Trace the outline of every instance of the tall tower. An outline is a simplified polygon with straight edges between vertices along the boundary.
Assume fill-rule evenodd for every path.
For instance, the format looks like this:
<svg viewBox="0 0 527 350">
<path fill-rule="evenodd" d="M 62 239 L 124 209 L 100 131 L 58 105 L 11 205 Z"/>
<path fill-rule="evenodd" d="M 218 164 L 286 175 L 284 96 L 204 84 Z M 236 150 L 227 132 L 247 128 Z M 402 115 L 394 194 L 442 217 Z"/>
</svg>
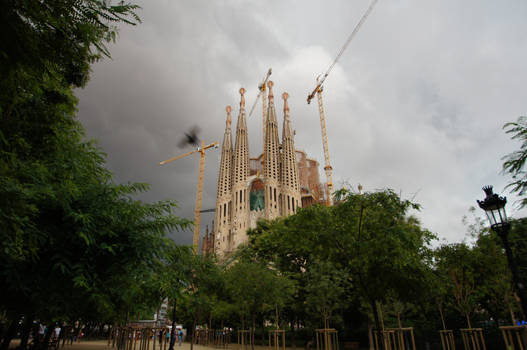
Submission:
<svg viewBox="0 0 527 350">
<path fill-rule="evenodd" d="M 287 98 L 290 97 L 286 91 L 282 95 L 284 102 L 284 116 L 282 142 L 281 165 L 281 174 L 280 178 L 281 192 L 281 207 L 280 216 L 286 216 L 295 214 L 301 202 L 301 196 L 299 183 L 298 168 L 296 160 L 296 151 L 295 151 L 293 135 L 291 131 L 289 109 Z"/>
<path fill-rule="evenodd" d="M 232 167 L 233 155 L 231 131 L 231 106 L 226 107 L 227 116 L 226 125 L 222 147 L 222 151 L 218 181 L 216 207 L 216 215 L 214 232 L 216 235 L 215 240 L 216 249 L 223 251 L 228 250 L 228 241 L 231 228 L 232 194 Z"/>
<path fill-rule="evenodd" d="M 245 107 L 244 88 L 240 89 L 241 101 L 234 139 L 231 135 L 231 107 L 226 107 L 227 119 L 223 142 L 218 184 L 216 211 L 213 233 L 204 239 L 206 243 L 204 250 L 214 252 L 220 256 L 228 256 L 241 244 L 247 243 L 247 230 L 256 227 L 258 220 L 265 219 L 270 220 L 297 213 L 304 197 L 308 198 L 307 204 L 317 202 L 319 198 L 317 194 L 321 186 L 318 180 L 318 163 L 308 158 L 303 151 L 295 150 L 294 135 L 291 124 L 287 93 L 281 94 L 284 101 L 284 115 L 282 136 L 280 141 L 273 92 L 273 81 L 268 81 L 266 88 L 268 94 L 266 107 L 263 152 L 255 158 L 249 158 L 248 134 Z M 314 162 L 314 166 L 306 165 Z"/>
<path fill-rule="evenodd" d="M 269 88 L 268 97 L 269 102 L 267 110 L 268 111 L 265 130 L 264 157 L 264 164 L 263 168 L 265 196 L 265 219 L 274 219 L 280 215 L 280 203 L 279 199 L 280 195 L 280 147 L 278 135 L 278 128 L 274 103 L 274 95 L 272 90 L 273 82 L 269 80 L 268 85 Z"/>
<path fill-rule="evenodd" d="M 246 232 L 249 227 L 248 207 L 249 199 L 249 195 L 247 187 L 247 179 L 249 175 L 249 161 L 248 138 L 245 111 L 245 99 L 244 97 L 245 89 L 241 87 L 240 92 L 241 97 L 240 106 L 240 112 L 238 118 L 236 132 L 235 146 L 233 158 L 232 181 L 232 227 L 231 234 L 228 240 L 230 250 L 246 240 Z"/>
</svg>

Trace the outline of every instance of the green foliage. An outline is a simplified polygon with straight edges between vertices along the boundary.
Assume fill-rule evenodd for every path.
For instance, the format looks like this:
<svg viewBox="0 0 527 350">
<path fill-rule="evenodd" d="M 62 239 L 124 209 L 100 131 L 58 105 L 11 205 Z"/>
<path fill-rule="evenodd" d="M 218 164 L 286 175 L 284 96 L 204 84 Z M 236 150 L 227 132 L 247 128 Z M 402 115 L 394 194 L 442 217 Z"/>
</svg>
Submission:
<svg viewBox="0 0 527 350">
<path fill-rule="evenodd" d="M 330 321 L 336 309 L 342 309 L 347 306 L 346 290 L 350 290 L 350 276 L 345 270 L 337 269 L 330 261 L 315 261 L 306 272 L 306 305 L 311 312 L 316 318 L 321 317 L 323 328 L 330 328 Z"/>
<path fill-rule="evenodd" d="M 527 174 L 524 169 L 525 162 L 527 159 L 527 117 L 521 115 L 516 122 L 512 122 L 506 123 L 503 127 L 507 134 L 512 134 L 511 138 L 517 140 L 521 141 L 520 149 L 509 154 L 503 157 L 504 162 L 503 165 L 503 172 L 512 176 L 512 182 L 507 185 L 513 193 L 517 193 L 520 197 L 524 197 L 527 191 Z M 527 204 L 527 198 L 521 199 L 521 207 L 525 207 Z"/>
<path fill-rule="evenodd" d="M 436 252 L 436 264 L 438 272 L 448 277 L 442 280 L 448 283 L 447 292 L 453 296 L 455 301 L 454 305 L 459 312 L 465 316 L 468 324 L 468 328 L 471 328 L 470 318 L 471 314 L 475 311 L 477 300 L 475 291 L 476 287 L 476 275 L 477 271 L 475 255 L 470 247 L 466 244 L 462 243 L 441 246 Z"/>
<path fill-rule="evenodd" d="M 0 309 L 15 321 L 22 315 L 31 315 L 43 321 L 76 319 L 125 321 L 129 315 L 155 309 L 166 291 L 160 281 L 158 271 L 165 263 L 165 255 L 171 244 L 164 235 L 168 231 L 185 227 L 190 223 L 171 215 L 176 204 L 170 201 L 147 204 L 134 199 L 137 193 L 149 189 L 147 184 L 135 183 L 118 185 L 113 183 L 112 174 L 105 167 L 105 155 L 92 141 L 85 141 L 83 128 L 75 117 L 77 102 L 72 88 L 84 86 L 88 79 L 91 64 L 109 53 L 105 45 L 115 39 L 118 23 L 134 24 L 139 21 L 135 12 L 138 7 L 130 3 L 96 0 L 6 1 L 0 4 L 0 265 Z"/>
<path fill-rule="evenodd" d="M 509 307 L 513 308 L 512 287 L 511 277 L 504 252 L 495 234 L 485 229 L 478 234 L 475 244 L 471 246 L 465 243 L 445 244 L 435 250 L 435 271 L 438 283 L 441 303 L 454 308 L 465 317 L 469 328 L 471 325 L 471 318 L 476 312 L 480 315 L 484 313 L 496 320 L 508 318 Z"/>
<path fill-rule="evenodd" d="M 434 237 L 429 231 L 422 229 L 417 219 L 409 215 L 409 211 L 420 208 L 415 203 L 401 199 L 391 190 L 378 191 L 361 195 L 341 190 L 336 193 L 337 205 L 330 207 L 317 205 L 302 209 L 295 215 L 272 222 L 260 222 L 257 228 L 249 233 L 252 250 L 257 258 L 270 264 L 296 282 L 295 301 L 290 304 L 295 313 L 302 316 L 305 300 L 321 303 L 321 293 L 315 295 L 317 278 L 323 288 L 332 280 L 336 282 L 335 289 L 327 296 L 331 302 L 327 303 L 328 310 L 344 310 L 348 305 L 348 298 L 341 298 L 344 294 L 357 300 L 377 318 L 376 303 L 385 301 L 386 295 L 390 292 L 402 301 L 420 300 L 420 291 L 426 286 L 428 272 L 431 266 L 431 253 L 428 245 Z"/>
<path fill-rule="evenodd" d="M 59 73 L 67 86 L 81 87 L 87 82 L 91 63 L 99 59 L 104 55 L 109 57 L 109 52 L 105 44 L 115 40 L 119 23 L 135 24 L 140 20 L 135 12 L 139 6 L 123 1 L 79 0 L 53 0 L 44 2 L 28 0 L 7 0 L 1 2 L 0 9 L 0 68 L 2 79 L 2 102 L 16 100 L 26 85 L 15 86 L 23 80 L 40 80 L 42 75 L 48 72 Z M 17 88 L 13 91 L 4 91 L 5 83 Z"/>
<path fill-rule="evenodd" d="M 520 219 L 515 219 L 511 220 L 511 230 L 509 234 L 509 240 L 511 247 L 519 269 L 519 273 L 520 281 L 523 281 L 524 284 L 527 284 L 527 242 L 526 234 L 527 230 L 527 218 L 522 218 Z M 498 243 L 501 245 L 501 242 Z"/>
<path fill-rule="evenodd" d="M 242 322 L 242 327 L 246 326 L 248 320 L 252 321 L 253 328 L 257 317 L 257 316 L 282 309 L 286 304 L 290 300 L 293 288 L 292 282 L 277 271 L 270 268 L 255 261 L 246 259 L 242 259 L 227 268 L 226 275 L 227 286 L 231 300 Z"/>
</svg>

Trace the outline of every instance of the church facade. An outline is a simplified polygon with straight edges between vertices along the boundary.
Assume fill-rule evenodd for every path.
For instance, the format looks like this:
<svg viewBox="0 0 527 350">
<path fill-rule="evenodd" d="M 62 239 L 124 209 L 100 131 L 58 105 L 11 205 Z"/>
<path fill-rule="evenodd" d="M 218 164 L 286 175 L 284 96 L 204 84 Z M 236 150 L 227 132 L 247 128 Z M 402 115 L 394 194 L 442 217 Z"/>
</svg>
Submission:
<svg viewBox="0 0 527 350">
<path fill-rule="evenodd" d="M 279 136 L 273 89 L 273 82 L 269 80 L 267 112 L 263 127 L 264 152 L 257 158 L 249 158 L 248 133 L 246 119 L 244 89 L 240 89 L 241 98 L 234 139 L 234 148 L 231 131 L 231 106 L 226 107 L 227 118 L 223 141 L 218 181 L 215 217 L 212 233 L 208 231 L 202 242 L 202 252 L 223 255 L 233 252 L 239 245 L 247 242 L 247 230 L 255 227 L 259 219 L 273 219 L 294 214 L 300 207 L 323 201 L 323 188 L 320 184 L 318 174 L 318 162 L 308 158 L 304 152 L 295 149 L 294 134 L 291 124 L 287 93 L 283 93 L 283 120 L 281 141 Z"/>
</svg>

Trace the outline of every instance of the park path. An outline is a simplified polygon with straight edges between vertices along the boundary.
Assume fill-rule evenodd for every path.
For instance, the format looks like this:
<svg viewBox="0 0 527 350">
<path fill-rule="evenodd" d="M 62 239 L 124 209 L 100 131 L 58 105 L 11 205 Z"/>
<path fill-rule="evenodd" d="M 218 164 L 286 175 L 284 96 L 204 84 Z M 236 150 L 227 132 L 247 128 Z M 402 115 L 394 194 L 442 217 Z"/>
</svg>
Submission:
<svg viewBox="0 0 527 350">
<path fill-rule="evenodd" d="M 95 340 L 91 341 L 89 340 L 87 341 L 83 341 L 72 344 L 68 344 L 63 347 L 62 346 L 57 350 L 113 350 L 112 346 L 108 346 L 108 340 Z M 199 345 L 194 344 L 193 350 L 212 350 L 225 349 L 223 348 L 217 348 Z M 181 346 L 175 345 L 174 350 L 190 350 L 190 343 L 184 341 Z M 230 344 L 227 350 L 241 350 L 241 347 L 237 344 Z M 14 349 L 19 343 L 18 339 L 11 342 L 10 349 Z M 265 346 L 255 346 L 255 350 L 269 350 L 269 347 Z M 160 350 L 156 343 L 156 349 L 153 349 L 151 345 L 149 350 Z M 293 349 L 291 348 L 286 348 L 286 350 Z"/>
</svg>

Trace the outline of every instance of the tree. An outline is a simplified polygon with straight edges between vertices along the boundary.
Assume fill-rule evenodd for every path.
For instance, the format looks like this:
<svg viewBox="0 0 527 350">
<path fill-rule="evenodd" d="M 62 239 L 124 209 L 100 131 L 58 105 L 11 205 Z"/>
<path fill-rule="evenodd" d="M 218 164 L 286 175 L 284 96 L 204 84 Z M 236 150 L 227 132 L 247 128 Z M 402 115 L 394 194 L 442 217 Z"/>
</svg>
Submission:
<svg viewBox="0 0 527 350">
<path fill-rule="evenodd" d="M 498 326 L 498 320 L 507 318 L 507 316 L 516 306 L 512 299 L 513 291 L 512 276 L 507 264 L 507 260 L 500 242 L 496 236 L 487 230 L 483 230 L 480 234 L 473 249 L 477 263 L 476 278 L 476 295 L 479 304 L 496 322 L 496 326 Z"/>
<path fill-rule="evenodd" d="M 93 142 L 85 141 L 83 129 L 75 117 L 77 101 L 72 88 L 84 86 L 88 80 L 91 63 L 110 53 L 104 45 L 115 38 L 118 23 L 134 24 L 139 21 L 135 13 L 137 6 L 126 2 L 87 0 L 68 1 L 56 0 L 42 2 L 6 0 L 0 4 L 0 193 L 0 280 L 0 306 L 15 330 L 22 315 L 26 321 L 36 317 L 44 323 L 58 320 L 73 321 L 79 318 L 118 321 L 125 321 L 129 314 L 150 309 L 161 297 L 155 270 L 161 264 L 167 243 L 165 232 L 182 228 L 190 223 L 172 215 L 174 202 L 143 203 L 134 199 L 136 193 L 147 190 L 147 184 L 114 184 L 111 173 L 104 166 L 104 155 Z M 11 340 L 9 335 L 3 338 L 2 348 L 6 348 Z"/>
<path fill-rule="evenodd" d="M 242 328 L 245 328 L 247 321 L 251 320 L 252 330 L 251 335 L 253 339 L 251 343 L 254 350 L 254 331 L 256 324 L 257 317 L 270 311 L 277 311 L 284 306 L 290 297 L 292 290 L 292 284 L 286 277 L 282 276 L 277 272 L 255 261 L 240 260 L 227 268 L 226 275 L 227 286 L 230 292 L 232 302 L 237 308 L 242 321 Z"/>
<path fill-rule="evenodd" d="M 349 270 L 353 280 L 355 293 L 365 304 L 369 305 L 374 316 L 377 329 L 381 329 L 376 304 L 384 301 L 390 290 L 401 301 L 419 300 L 419 291 L 426 283 L 426 273 L 429 268 L 430 251 L 428 245 L 435 236 L 427 230 L 421 228 L 419 221 L 414 217 L 407 215 L 410 209 L 418 210 L 420 206 L 408 200 L 403 200 L 391 190 L 386 190 L 362 194 L 355 194 L 342 189 L 336 196 L 341 202 L 335 208 L 335 221 L 337 234 L 334 239 L 336 247 L 336 261 L 340 261 Z"/>
<path fill-rule="evenodd" d="M 167 230 L 184 227 L 188 223 L 169 214 L 175 203 L 167 202 L 146 204 L 131 198 L 135 193 L 148 187 L 143 184 L 116 185 L 111 182 L 111 174 L 103 167 L 104 159 L 99 150 L 88 143 L 80 141 L 82 134 L 74 129 L 65 127 L 58 135 L 57 149 L 50 158 L 42 160 L 44 172 L 34 174 L 33 184 L 17 185 L 18 177 L 3 177 L 3 192 L 12 198 L 16 208 L 28 208 L 32 210 L 18 212 L 14 209 L 7 208 L 3 213 L 12 213 L 11 217 L 2 216 L 5 221 L 16 226 L 3 225 L 0 280 L 3 286 L 1 303 L 14 323 L 22 315 L 28 317 L 32 315 L 49 322 L 56 318 L 69 319 L 82 315 L 86 318 L 99 317 L 122 319 L 138 305 L 151 298 L 145 294 L 156 261 L 160 259 L 167 240 L 164 236 Z M 35 290 L 34 285 L 42 286 Z"/>
<path fill-rule="evenodd" d="M 334 315 L 334 311 L 339 308 L 344 308 L 347 304 L 347 299 L 345 291 L 350 289 L 349 284 L 351 283 L 349 274 L 345 271 L 336 268 L 331 262 L 325 261 L 316 261 L 306 272 L 307 283 L 306 288 L 306 303 L 308 308 L 320 316 L 322 320 L 323 328 L 330 329 L 330 320 Z"/>
<path fill-rule="evenodd" d="M 507 188 L 510 188 L 512 193 L 517 193 L 520 197 L 524 197 L 527 192 L 527 174 L 524 169 L 524 166 L 527 159 L 527 117 L 521 115 L 516 122 L 512 122 L 506 123 L 503 127 L 507 134 L 512 134 L 511 138 L 521 141 L 520 149 L 509 154 L 503 157 L 504 162 L 503 165 L 503 172 L 512 176 L 512 182 L 507 185 Z M 527 198 L 523 198 L 520 203 L 521 207 L 525 207 L 527 204 Z"/>
<path fill-rule="evenodd" d="M 186 256 L 186 268 L 185 287 L 182 291 L 180 298 L 181 302 L 180 317 L 186 321 L 192 331 L 191 338 L 191 350 L 193 346 L 196 336 L 195 332 L 196 327 L 199 323 L 207 320 L 213 309 L 214 303 L 217 299 L 215 296 L 221 293 L 225 288 L 223 276 L 219 266 L 211 256 L 207 255 L 203 256 L 193 254 Z"/>
<path fill-rule="evenodd" d="M 27 83 L 41 82 L 42 75 L 49 71 L 59 75 L 67 86 L 82 87 L 88 81 L 90 65 L 104 56 L 110 55 L 105 44 L 116 39 L 117 24 L 124 23 L 133 25 L 139 22 L 139 18 L 135 12 L 139 6 L 123 1 L 75 0 L 77 1 L 57 0 L 38 2 L 27 0 L 5 0 L 0 5 L 0 45 L 1 104 L 3 108 L 4 117 L 9 117 L 16 112 L 18 99 L 27 87 Z M 4 90 L 8 85 L 14 89 Z"/>
<path fill-rule="evenodd" d="M 308 279 L 308 272 L 320 261 L 329 261 L 335 270 L 344 275 L 348 275 L 352 283 L 344 283 L 345 294 L 352 295 L 371 311 L 378 329 L 381 329 L 376 304 L 384 301 L 389 290 L 402 301 L 420 299 L 419 291 L 426 285 L 426 276 L 431 267 L 431 253 L 428 245 L 435 235 L 421 227 L 417 219 L 408 214 L 411 209 L 419 209 L 418 205 L 407 200 L 403 200 L 391 190 L 377 191 L 360 195 L 341 189 L 337 194 L 337 204 L 331 208 L 317 205 L 299 210 L 298 214 L 270 222 L 260 222 L 255 230 L 249 232 L 251 248 L 257 258 L 267 262 L 280 271 L 285 272 L 296 282 L 295 301 L 291 304 L 300 315 L 309 291 L 314 289 L 309 285 L 314 281 Z M 340 304 L 332 310 L 346 309 L 346 300 L 342 299 Z"/>
<path fill-rule="evenodd" d="M 455 307 L 466 319 L 468 328 L 472 328 L 470 317 L 476 309 L 477 303 L 477 296 L 475 292 L 476 286 L 476 257 L 472 250 L 467 244 L 461 243 L 455 244 L 445 244 L 436 250 L 437 268 L 440 272 L 448 277 L 448 291 L 455 299 Z"/>
</svg>

